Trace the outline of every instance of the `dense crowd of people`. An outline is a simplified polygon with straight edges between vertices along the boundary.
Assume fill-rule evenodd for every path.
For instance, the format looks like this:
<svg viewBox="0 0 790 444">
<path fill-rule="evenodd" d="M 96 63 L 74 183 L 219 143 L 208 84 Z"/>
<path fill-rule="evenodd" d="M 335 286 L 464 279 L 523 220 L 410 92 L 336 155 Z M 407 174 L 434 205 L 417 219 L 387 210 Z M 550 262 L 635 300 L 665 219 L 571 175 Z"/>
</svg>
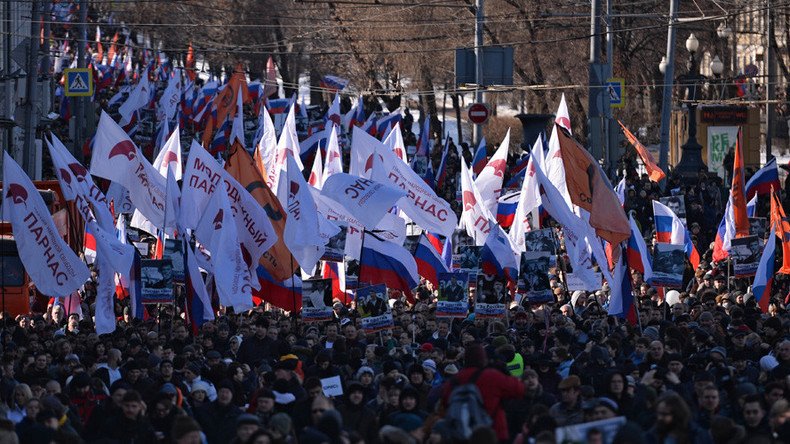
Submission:
<svg viewBox="0 0 790 444">
<path fill-rule="evenodd" d="M 511 303 L 505 318 L 475 318 L 473 302 L 468 318 L 436 318 L 436 295 L 423 282 L 412 305 L 403 297 L 391 300 L 394 328 L 366 335 L 354 304 L 335 303 L 331 322 L 306 324 L 299 315 L 264 306 L 239 314 L 221 309 L 216 321 L 205 323 L 195 335 L 183 316 L 181 299 L 145 320 L 133 319 L 127 306 L 117 305 L 118 329 L 113 335 L 96 336 L 90 318 L 96 286 L 86 285 L 83 292 L 83 318 L 58 304 L 12 320 L 4 316 L 2 359 L 0 440 L 25 443 L 57 442 L 246 443 L 355 443 L 554 442 L 557 431 L 566 426 L 625 417 L 613 442 L 748 443 L 790 442 L 790 340 L 785 298 L 789 282 L 778 275 L 767 314 L 760 311 L 748 289 L 750 279 L 727 278 L 727 263 L 713 263 L 707 250 L 698 269 L 687 268 L 684 291 L 658 291 L 642 281 L 638 272 L 632 272 L 639 322 L 634 325 L 606 314 L 609 290 L 568 292 L 553 272 L 550 277 L 555 299 L 548 303 Z M 665 190 L 676 188 L 687 197 L 687 220 L 697 246 L 710 245 L 722 198 L 721 179 L 702 174 L 695 185 L 670 180 Z M 650 201 L 666 193 L 637 174 L 624 159 L 629 188 L 625 205 L 640 223 L 648 240 L 653 236 Z M 476 386 L 484 414 L 477 427 L 464 431 L 458 422 L 460 400 L 470 383 Z M 592 442 L 601 431 L 593 428 L 583 440 Z"/>
</svg>

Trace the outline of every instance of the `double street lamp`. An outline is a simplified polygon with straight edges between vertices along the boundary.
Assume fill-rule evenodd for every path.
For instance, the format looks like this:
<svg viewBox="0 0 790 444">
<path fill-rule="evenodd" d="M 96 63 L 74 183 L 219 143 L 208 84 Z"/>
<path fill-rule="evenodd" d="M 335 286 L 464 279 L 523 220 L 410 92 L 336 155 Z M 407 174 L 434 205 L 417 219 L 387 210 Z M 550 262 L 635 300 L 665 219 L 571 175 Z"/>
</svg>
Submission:
<svg viewBox="0 0 790 444">
<path fill-rule="evenodd" d="M 707 81 L 707 77 L 699 73 L 699 65 L 696 59 L 695 55 L 699 48 L 699 41 L 692 33 L 686 41 L 686 48 L 690 54 L 687 63 L 687 73 L 678 77 L 677 81 L 685 89 L 685 100 L 688 111 L 688 139 L 681 147 L 682 152 L 680 161 L 673 170 L 683 178 L 694 179 L 701 170 L 708 170 L 701 156 L 702 147 L 697 141 L 696 137 L 697 129 L 696 112 L 699 87 Z M 658 68 L 665 72 L 666 66 L 666 60 L 662 60 Z"/>
</svg>

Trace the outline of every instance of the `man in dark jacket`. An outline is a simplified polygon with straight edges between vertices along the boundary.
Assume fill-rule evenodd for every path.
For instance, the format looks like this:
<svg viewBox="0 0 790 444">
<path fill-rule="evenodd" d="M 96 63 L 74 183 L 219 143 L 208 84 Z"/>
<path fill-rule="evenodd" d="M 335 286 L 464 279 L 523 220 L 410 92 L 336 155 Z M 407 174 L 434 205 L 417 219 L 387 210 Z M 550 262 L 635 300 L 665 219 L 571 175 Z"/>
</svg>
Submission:
<svg viewBox="0 0 790 444">
<path fill-rule="evenodd" d="M 365 405 L 365 388 L 358 381 L 352 381 L 347 388 L 347 401 L 338 408 L 343 420 L 344 427 L 349 431 L 356 431 L 363 438 L 365 442 L 376 442 L 378 429 L 378 423 L 376 415 L 374 411 Z"/>
<path fill-rule="evenodd" d="M 102 439 L 107 439 L 111 442 L 120 443 L 141 443 L 156 442 L 156 437 L 154 429 L 148 419 L 143 412 L 143 401 L 141 395 L 133 390 L 129 390 L 124 396 L 121 405 L 121 412 L 112 416 L 104 423 L 98 436 Z"/>
<path fill-rule="evenodd" d="M 255 324 L 255 332 L 254 336 L 243 341 L 238 354 L 238 360 L 243 363 L 247 364 L 251 367 L 257 367 L 261 361 L 267 361 L 273 358 L 276 352 L 273 340 L 267 336 L 269 323 L 265 318 L 259 318 Z"/>
<path fill-rule="evenodd" d="M 207 404 L 196 410 L 195 417 L 205 433 L 209 444 L 227 442 L 231 437 L 235 435 L 236 425 L 236 419 L 243 412 L 233 402 L 233 387 L 230 381 L 225 380 L 220 383 L 217 388 L 217 397 L 216 401 Z"/>
</svg>

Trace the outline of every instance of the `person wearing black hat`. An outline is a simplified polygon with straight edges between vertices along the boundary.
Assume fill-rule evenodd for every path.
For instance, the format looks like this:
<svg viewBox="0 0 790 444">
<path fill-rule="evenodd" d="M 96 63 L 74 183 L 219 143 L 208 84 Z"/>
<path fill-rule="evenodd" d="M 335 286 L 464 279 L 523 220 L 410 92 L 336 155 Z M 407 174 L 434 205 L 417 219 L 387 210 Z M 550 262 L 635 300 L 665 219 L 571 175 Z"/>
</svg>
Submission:
<svg viewBox="0 0 790 444">
<path fill-rule="evenodd" d="M 206 434 L 209 444 L 227 442 L 228 437 L 235 435 L 236 418 L 243 413 L 233 402 L 233 386 L 230 380 L 223 380 L 217 386 L 217 397 L 216 401 L 204 405 L 195 410 L 195 417 L 199 424 Z"/>
<path fill-rule="evenodd" d="M 84 372 L 80 372 L 73 376 L 69 386 L 70 395 L 69 400 L 70 404 L 76 409 L 82 424 L 87 424 L 90 420 L 95 408 L 107 398 L 103 393 L 98 394 L 94 393 L 90 386 L 91 382 L 90 376 Z"/>
<path fill-rule="evenodd" d="M 115 442 L 156 442 L 157 438 L 154 430 L 148 418 L 144 412 L 144 406 L 142 398 L 138 392 L 130 390 L 123 396 L 121 413 L 112 416 L 105 421 L 98 435 L 99 437 L 118 441 Z"/>
<path fill-rule="evenodd" d="M 351 381 L 346 388 L 346 401 L 337 408 L 342 417 L 345 428 L 349 431 L 356 431 L 367 442 L 375 442 L 378 429 L 378 420 L 376 414 L 372 409 L 365 405 L 365 389 L 363 385 L 356 381 Z"/>
</svg>

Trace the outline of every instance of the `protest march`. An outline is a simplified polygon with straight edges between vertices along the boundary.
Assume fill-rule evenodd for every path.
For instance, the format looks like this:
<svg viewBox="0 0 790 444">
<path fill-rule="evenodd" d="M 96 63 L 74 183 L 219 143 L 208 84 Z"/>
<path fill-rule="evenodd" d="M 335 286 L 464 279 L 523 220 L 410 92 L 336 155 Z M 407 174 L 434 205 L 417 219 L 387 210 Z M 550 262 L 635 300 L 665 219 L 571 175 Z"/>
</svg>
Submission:
<svg viewBox="0 0 790 444">
<path fill-rule="evenodd" d="M 425 109 L 375 107 L 345 78 L 329 74 L 320 81 L 327 103 L 307 104 L 304 96 L 282 94 L 273 57 L 262 74 L 233 62 L 219 76 L 198 74 L 192 45 L 184 62 L 166 51 L 120 44 L 117 32 L 105 54 L 97 26 L 97 42 L 87 41 L 96 128 L 79 150 L 67 141 L 72 113 L 65 69 L 75 50 L 65 48 L 45 71 L 60 83 L 55 124 L 43 135 L 41 180 L 34 180 L 23 161 L 4 149 L 2 167 L 0 443 L 356 444 L 533 443 L 790 443 L 790 277 L 789 165 L 775 158 L 750 165 L 738 130 L 728 161 L 687 175 L 661 166 L 623 121 L 623 153 L 615 165 L 604 165 L 575 135 L 566 97 L 544 105 L 556 110 L 533 140 L 516 140 L 511 132 L 476 144 L 433 131 Z"/>
</svg>

